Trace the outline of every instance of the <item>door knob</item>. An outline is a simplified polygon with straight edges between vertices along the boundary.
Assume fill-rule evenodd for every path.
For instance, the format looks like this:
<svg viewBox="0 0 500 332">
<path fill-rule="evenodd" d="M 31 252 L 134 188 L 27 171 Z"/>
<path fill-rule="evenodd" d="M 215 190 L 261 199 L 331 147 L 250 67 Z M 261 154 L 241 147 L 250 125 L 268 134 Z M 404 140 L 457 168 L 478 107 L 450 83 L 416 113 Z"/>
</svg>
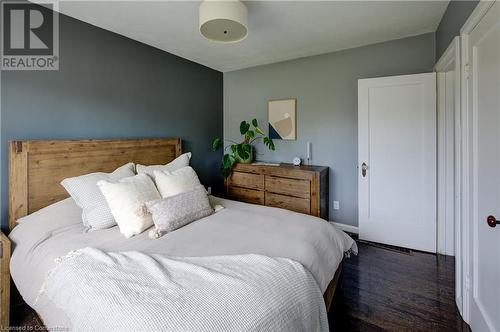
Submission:
<svg viewBox="0 0 500 332">
<path fill-rule="evenodd" d="M 491 215 L 487 217 L 487 222 L 489 226 L 494 228 L 498 224 L 500 224 L 500 221 L 495 219 L 495 217 Z"/>
<path fill-rule="evenodd" d="M 363 161 L 361 168 L 362 172 L 362 176 L 365 177 L 367 172 L 368 167 L 366 163 L 364 162 Z"/>
</svg>

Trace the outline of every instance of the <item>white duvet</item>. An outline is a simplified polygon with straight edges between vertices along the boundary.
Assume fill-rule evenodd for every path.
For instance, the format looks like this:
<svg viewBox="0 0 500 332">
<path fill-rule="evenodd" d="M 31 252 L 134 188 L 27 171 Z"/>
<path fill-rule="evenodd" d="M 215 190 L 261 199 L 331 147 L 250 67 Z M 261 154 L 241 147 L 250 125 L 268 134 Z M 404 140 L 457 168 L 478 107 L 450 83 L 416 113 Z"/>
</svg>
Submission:
<svg viewBox="0 0 500 332">
<path fill-rule="evenodd" d="M 72 329 L 80 331 L 295 331 L 328 331 L 327 314 L 321 291 L 311 274 L 301 264 L 285 258 L 272 258 L 260 255 L 243 255 L 190 258 L 170 257 L 162 255 L 148 255 L 136 252 L 108 253 L 92 248 L 83 248 L 64 257 L 51 272 L 44 285 L 43 292 L 56 305 L 63 308 L 72 325 Z"/>
<path fill-rule="evenodd" d="M 90 247 L 106 252 L 122 252 L 135 251 L 150 255 L 162 255 L 172 257 L 205 257 L 256 254 L 274 258 L 281 257 L 299 263 L 311 274 L 317 285 L 320 292 L 323 294 L 347 251 L 357 252 L 355 242 L 343 232 L 337 229 L 330 223 L 318 218 L 280 209 L 260 206 L 211 197 L 211 203 L 222 205 L 223 210 L 165 235 L 158 239 L 149 239 L 147 231 L 130 239 L 123 237 L 117 227 L 86 233 L 81 220 L 81 211 L 71 199 L 67 199 L 35 213 L 22 219 L 9 236 L 13 242 L 14 248 L 11 260 L 11 275 L 20 293 L 26 302 L 36 310 L 49 328 L 72 328 L 71 319 L 64 310 L 46 295 L 42 296 L 35 302 L 48 272 L 56 266 L 55 260 L 74 250 Z"/>
</svg>

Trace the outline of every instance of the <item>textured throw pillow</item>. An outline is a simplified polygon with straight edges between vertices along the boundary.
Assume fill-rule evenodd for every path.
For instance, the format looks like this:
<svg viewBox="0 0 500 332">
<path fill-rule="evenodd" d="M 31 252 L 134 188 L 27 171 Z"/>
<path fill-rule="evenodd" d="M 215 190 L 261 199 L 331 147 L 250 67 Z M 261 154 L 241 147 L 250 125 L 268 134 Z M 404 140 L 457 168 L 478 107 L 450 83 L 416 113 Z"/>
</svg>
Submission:
<svg viewBox="0 0 500 332">
<path fill-rule="evenodd" d="M 146 202 L 154 200 L 160 199 L 161 197 L 150 177 L 144 174 L 140 174 L 135 176 L 122 179 L 117 182 L 99 181 L 98 186 L 105 198 L 116 221 L 120 229 L 120 232 L 128 238 L 141 233 L 146 229 L 153 225 L 152 218 L 145 205 Z"/>
<path fill-rule="evenodd" d="M 171 196 L 194 189 L 201 184 L 195 171 L 189 166 L 170 172 L 154 171 L 154 177 L 156 185 L 162 197 L 167 197 Z"/>
<path fill-rule="evenodd" d="M 171 162 L 165 165 L 156 165 L 146 166 L 138 164 L 136 165 L 136 169 L 138 174 L 146 174 L 152 177 L 154 176 L 154 171 L 174 171 L 181 168 L 188 166 L 190 161 L 191 156 L 191 152 L 187 152 L 178 157 Z"/>
<path fill-rule="evenodd" d="M 205 188 L 199 184 L 195 189 L 172 196 L 146 203 L 147 208 L 152 215 L 153 221 L 155 225 L 155 230 L 154 237 L 158 237 L 182 227 L 192 222 L 212 214 L 214 211 L 210 204 Z"/>
<path fill-rule="evenodd" d="M 82 210 L 82 220 L 84 225 L 91 230 L 96 230 L 108 228 L 117 225 L 105 199 L 98 187 L 96 183 L 103 180 L 110 181 L 117 181 L 121 179 L 135 175 L 135 167 L 133 163 L 129 163 L 110 173 L 92 173 L 76 177 L 64 179 L 61 184 L 66 190 L 77 204 Z"/>
</svg>

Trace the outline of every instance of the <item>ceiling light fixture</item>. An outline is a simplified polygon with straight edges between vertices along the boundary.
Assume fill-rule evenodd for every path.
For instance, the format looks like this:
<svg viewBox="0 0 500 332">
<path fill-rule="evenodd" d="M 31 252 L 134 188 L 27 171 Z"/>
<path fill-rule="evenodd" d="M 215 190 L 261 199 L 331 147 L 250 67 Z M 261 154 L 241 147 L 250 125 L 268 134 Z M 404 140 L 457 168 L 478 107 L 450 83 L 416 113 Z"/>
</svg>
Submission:
<svg viewBox="0 0 500 332">
<path fill-rule="evenodd" d="M 227 0 L 223 1 L 219 0 L 206 0 L 201 3 L 199 10 L 199 28 L 202 35 L 209 40 L 224 43 L 231 43 L 243 40 L 248 35 L 248 14 L 246 6 L 241 1 L 235 0 Z"/>
</svg>

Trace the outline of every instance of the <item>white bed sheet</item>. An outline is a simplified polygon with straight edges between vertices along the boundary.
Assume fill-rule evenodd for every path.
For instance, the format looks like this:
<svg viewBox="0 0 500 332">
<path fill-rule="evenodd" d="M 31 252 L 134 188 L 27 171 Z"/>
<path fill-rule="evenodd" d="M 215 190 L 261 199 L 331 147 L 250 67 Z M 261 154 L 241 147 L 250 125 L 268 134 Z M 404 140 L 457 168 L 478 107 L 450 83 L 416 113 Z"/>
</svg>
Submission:
<svg viewBox="0 0 500 332">
<path fill-rule="evenodd" d="M 157 239 L 150 239 L 146 232 L 129 239 L 122 236 L 117 227 L 86 233 L 81 220 L 81 209 L 69 198 L 21 219 L 9 236 L 14 246 L 11 262 L 11 275 L 23 299 L 38 312 L 48 327 L 69 327 L 67 318 L 48 300 L 42 297 L 34 304 L 47 272 L 55 266 L 55 259 L 66 254 L 70 251 L 86 247 L 94 247 L 104 251 L 138 251 L 151 254 L 163 254 L 172 256 L 193 257 L 228 255 L 255 254 L 292 259 L 300 263 L 309 270 L 317 282 L 322 292 L 326 290 L 346 251 L 357 252 L 356 244 L 348 235 L 337 229 L 330 223 L 318 218 L 281 209 L 255 205 L 218 198 L 211 196 L 211 204 L 221 204 L 224 209 L 210 216 L 197 221 Z"/>
</svg>

